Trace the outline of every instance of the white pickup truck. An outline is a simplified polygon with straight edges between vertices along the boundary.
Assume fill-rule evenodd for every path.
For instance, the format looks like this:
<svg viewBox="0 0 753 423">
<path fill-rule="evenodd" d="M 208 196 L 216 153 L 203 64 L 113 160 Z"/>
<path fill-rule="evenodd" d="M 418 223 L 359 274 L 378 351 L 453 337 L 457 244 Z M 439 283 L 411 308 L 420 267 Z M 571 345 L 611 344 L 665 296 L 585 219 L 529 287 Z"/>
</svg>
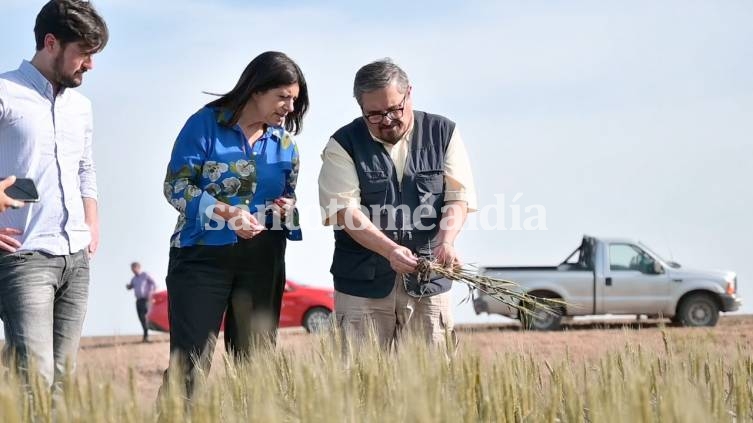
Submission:
<svg viewBox="0 0 753 423">
<path fill-rule="evenodd" d="M 738 310 L 742 302 L 736 295 L 737 277 L 735 272 L 685 269 L 676 263 L 664 260 L 640 242 L 623 239 L 599 239 L 584 235 L 581 245 L 558 266 L 550 267 L 486 267 L 479 269 L 483 275 L 517 282 L 525 292 L 538 297 L 562 299 L 566 305 L 558 308 L 558 313 L 553 314 L 538 310 L 522 316 L 512 308 L 478 291 L 474 292 L 473 302 L 476 313 L 494 313 L 521 319 L 524 328 L 538 330 L 555 330 L 560 328 L 563 317 L 612 314 L 670 318 L 673 322 L 686 326 L 715 326 L 720 313 Z"/>
</svg>

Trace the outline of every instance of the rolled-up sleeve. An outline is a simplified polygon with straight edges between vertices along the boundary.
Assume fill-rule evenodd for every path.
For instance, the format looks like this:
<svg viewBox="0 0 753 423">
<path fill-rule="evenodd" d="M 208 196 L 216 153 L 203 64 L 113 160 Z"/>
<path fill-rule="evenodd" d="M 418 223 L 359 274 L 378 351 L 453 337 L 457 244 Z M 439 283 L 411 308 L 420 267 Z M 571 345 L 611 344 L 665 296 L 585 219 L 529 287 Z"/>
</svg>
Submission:
<svg viewBox="0 0 753 423">
<path fill-rule="evenodd" d="M 360 207 L 360 191 L 357 173 L 354 162 L 345 150 L 334 138 L 330 138 L 321 156 L 323 163 L 318 179 L 319 191 L 319 199 L 323 223 L 326 226 L 334 224 L 334 217 L 340 209 Z"/>
<path fill-rule="evenodd" d="M 97 199 L 98 195 L 96 177 L 96 171 L 93 159 L 93 121 L 90 109 L 84 135 L 84 149 L 79 164 L 79 174 L 80 190 L 82 198 L 86 198 Z"/>
<path fill-rule="evenodd" d="M 464 143 L 459 131 L 456 126 L 453 132 L 445 154 L 445 202 L 454 201 L 465 201 L 469 212 L 477 211 L 477 200 L 471 166 Z"/>
</svg>

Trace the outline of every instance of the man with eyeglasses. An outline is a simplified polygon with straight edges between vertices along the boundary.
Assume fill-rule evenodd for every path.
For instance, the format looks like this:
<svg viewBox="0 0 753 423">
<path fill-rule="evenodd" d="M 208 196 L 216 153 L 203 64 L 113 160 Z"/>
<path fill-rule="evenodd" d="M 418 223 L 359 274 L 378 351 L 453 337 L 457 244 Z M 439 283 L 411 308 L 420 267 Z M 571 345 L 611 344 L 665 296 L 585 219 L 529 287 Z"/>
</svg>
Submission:
<svg viewBox="0 0 753 423">
<path fill-rule="evenodd" d="M 323 163 L 319 177 L 319 195 L 325 225 L 334 225 L 335 249 L 331 269 L 335 286 L 335 312 L 337 323 L 346 335 L 362 341 L 372 329 L 382 347 L 389 348 L 405 329 L 422 334 L 430 344 L 441 346 L 453 335 L 450 289 L 453 281 L 434 277 L 419 281 L 414 273 L 420 256 L 435 260 L 446 266 L 461 265 L 454 244 L 469 211 L 476 210 L 476 198 L 471 170 L 464 144 L 454 123 L 445 117 L 413 110 L 412 89 L 406 73 L 388 58 L 365 65 L 357 72 L 354 83 L 354 94 L 363 115 L 337 131 L 330 139 L 322 155 Z"/>
</svg>

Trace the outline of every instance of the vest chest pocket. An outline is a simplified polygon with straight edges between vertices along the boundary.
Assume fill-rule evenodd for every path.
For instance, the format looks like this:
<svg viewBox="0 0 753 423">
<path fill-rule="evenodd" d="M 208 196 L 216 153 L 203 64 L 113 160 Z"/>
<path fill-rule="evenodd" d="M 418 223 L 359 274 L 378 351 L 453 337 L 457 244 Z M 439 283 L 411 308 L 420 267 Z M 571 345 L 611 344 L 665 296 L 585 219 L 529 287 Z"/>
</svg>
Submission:
<svg viewBox="0 0 753 423">
<path fill-rule="evenodd" d="M 420 205 L 428 205 L 440 210 L 444 199 L 444 171 L 440 170 L 431 170 L 429 171 L 420 171 L 415 174 L 415 179 Z"/>
<path fill-rule="evenodd" d="M 385 172 L 379 171 L 365 171 L 365 178 L 360 182 L 361 198 L 361 203 L 366 206 L 373 205 L 384 205 L 387 193 L 389 181 Z"/>
</svg>

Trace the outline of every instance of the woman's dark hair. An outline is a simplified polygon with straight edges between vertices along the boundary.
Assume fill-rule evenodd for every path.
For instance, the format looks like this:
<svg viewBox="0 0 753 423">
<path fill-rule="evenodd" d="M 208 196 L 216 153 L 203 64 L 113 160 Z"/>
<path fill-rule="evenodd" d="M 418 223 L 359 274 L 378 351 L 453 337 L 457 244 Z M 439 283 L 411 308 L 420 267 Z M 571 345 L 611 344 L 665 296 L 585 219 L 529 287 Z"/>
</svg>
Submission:
<svg viewBox="0 0 753 423">
<path fill-rule="evenodd" d="M 89 1 L 77 0 L 52 0 L 45 4 L 37 16 L 34 29 L 36 44 L 36 51 L 44 49 L 44 39 L 47 34 L 52 34 L 60 41 L 63 46 L 72 42 L 80 42 L 95 52 L 103 50 L 109 40 L 109 33 L 106 23 Z"/>
<path fill-rule="evenodd" d="M 297 135 L 302 129 L 303 118 L 309 107 L 309 101 L 307 87 L 303 73 L 296 63 L 286 55 L 280 52 L 269 51 L 261 54 L 256 57 L 248 64 L 234 88 L 219 98 L 207 104 L 208 107 L 214 107 L 223 108 L 233 113 L 227 122 L 227 126 L 234 126 L 238 121 L 243 109 L 253 94 L 262 93 L 272 89 L 297 83 L 299 87 L 299 94 L 294 103 L 294 110 L 288 114 L 285 120 L 285 129 Z"/>
</svg>

